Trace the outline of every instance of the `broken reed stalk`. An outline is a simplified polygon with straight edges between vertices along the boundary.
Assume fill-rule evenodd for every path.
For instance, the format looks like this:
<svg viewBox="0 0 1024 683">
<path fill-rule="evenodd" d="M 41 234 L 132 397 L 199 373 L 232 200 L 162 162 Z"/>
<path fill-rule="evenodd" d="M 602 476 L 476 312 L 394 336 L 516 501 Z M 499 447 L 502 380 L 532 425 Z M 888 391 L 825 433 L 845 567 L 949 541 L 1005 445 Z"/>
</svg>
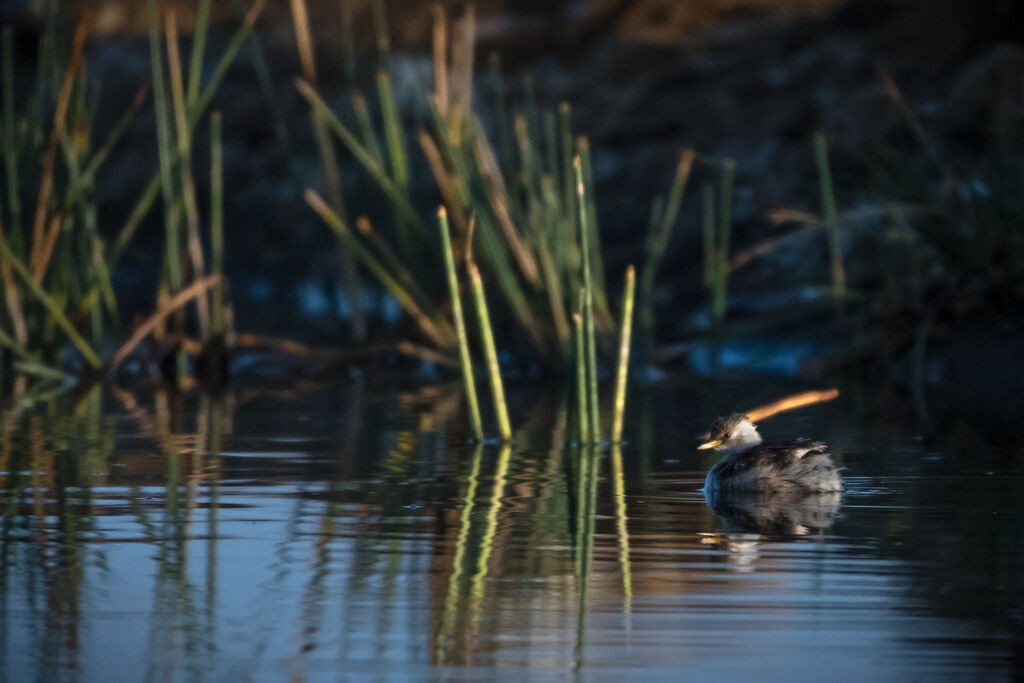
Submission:
<svg viewBox="0 0 1024 683">
<path fill-rule="evenodd" d="M 621 318 L 621 330 L 614 399 L 614 414 L 611 438 L 613 444 L 621 443 L 626 397 L 626 391 L 631 342 L 635 286 L 635 268 L 631 264 L 626 270 L 624 295 Z"/>
<path fill-rule="evenodd" d="M 115 353 L 110 362 L 107 369 L 108 376 L 113 374 L 119 366 L 132 351 L 170 315 L 179 310 L 195 298 L 204 296 L 211 287 L 224 285 L 224 278 L 220 275 L 209 275 L 204 278 L 197 280 L 161 305 L 160 309 L 153 314 L 137 327 L 132 335 Z"/>
<path fill-rule="evenodd" d="M 476 265 L 471 259 L 467 243 L 467 270 L 469 275 L 473 297 L 480 328 L 481 339 L 483 344 L 494 405 L 500 435 L 503 441 L 509 441 L 512 435 L 500 370 L 500 368 L 482 281 L 479 270 Z"/>
<path fill-rule="evenodd" d="M 822 211 L 825 230 L 828 237 L 833 294 L 837 301 L 845 298 L 846 288 L 846 279 L 842 255 L 843 250 L 840 220 L 838 215 L 829 159 L 829 155 L 827 141 L 823 133 L 819 132 L 814 135 L 815 158 L 818 172 Z"/>
<path fill-rule="evenodd" d="M 583 321 L 585 336 L 585 348 L 587 361 L 588 399 L 590 419 L 589 431 L 592 442 L 600 441 L 600 429 L 596 342 L 593 287 L 591 276 L 587 199 L 580 156 L 576 155 L 573 160 L 575 175 L 578 215 L 580 230 L 584 296 Z"/>
<path fill-rule="evenodd" d="M 458 340 L 460 364 L 469 411 L 471 428 L 477 441 L 483 441 L 483 430 L 468 340 L 451 241 L 447 212 L 441 206 L 438 210 L 438 218 L 449 291 L 456 334 Z"/>
</svg>

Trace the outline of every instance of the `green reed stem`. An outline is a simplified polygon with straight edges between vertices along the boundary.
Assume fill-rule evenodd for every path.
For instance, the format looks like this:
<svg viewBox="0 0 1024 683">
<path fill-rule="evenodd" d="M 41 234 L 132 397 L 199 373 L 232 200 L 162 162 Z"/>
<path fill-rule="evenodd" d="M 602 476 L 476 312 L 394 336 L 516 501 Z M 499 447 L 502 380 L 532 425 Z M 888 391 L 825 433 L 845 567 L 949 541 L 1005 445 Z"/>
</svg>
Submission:
<svg viewBox="0 0 1024 683">
<path fill-rule="evenodd" d="M 581 161 L 578 154 L 574 160 L 581 243 L 584 295 L 583 321 L 586 337 L 587 372 L 588 382 L 588 398 L 590 417 L 590 435 L 593 442 L 599 441 L 601 432 L 600 427 L 596 340 L 594 310 L 594 295 L 591 274 L 587 198 Z"/>
<path fill-rule="evenodd" d="M 483 438 L 483 430 L 467 334 L 451 242 L 450 231 L 446 211 L 442 206 L 438 211 L 438 221 L 441 234 L 442 245 L 456 334 L 458 339 L 460 363 L 469 410 L 470 422 L 474 437 L 480 442 Z"/>
<path fill-rule="evenodd" d="M 246 15 L 243 24 L 235 33 L 217 62 L 208 82 L 203 87 L 195 105 L 190 107 L 188 113 L 188 130 L 193 132 L 222 81 L 235 57 L 250 34 L 263 6 L 260 1 Z M 158 172 L 152 177 L 133 207 L 117 236 L 109 252 L 106 260 L 110 269 L 114 268 L 155 201 L 161 189 L 161 177 Z M 97 295 L 95 287 L 84 298 L 80 310 L 88 310 L 95 302 Z M 172 158 L 172 162 L 177 161 L 176 150 Z"/>
<path fill-rule="evenodd" d="M 199 5 L 197 10 L 195 26 L 192 37 L 192 46 L 187 91 L 187 100 L 190 105 L 194 105 L 197 99 L 201 83 L 202 65 L 206 40 L 211 0 L 199 0 Z"/>
<path fill-rule="evenodd" d="M 224 242 L 223 221 L 223 176 L 222 123 L 220 111 L 214 111 L 211 116 L 210 141 L 211 154 L 210 167 L 210 217 L 211 251 L 211 273 L 220 275 L 223 271 Z M 215 336 L 223 335 L 226 331 L 224 316 L 224 288 L 219 288 L 213 293 L 211 317 L 212 331 Z"/>
<path fill-rule="evenodd" d="M 168 119 L 166 86 L 162 54 L 160 47 L 159 15 L 155 0 L 147 0 L 147 10 L 151 67 L 153 80 L 155 117 L 156 121 L 160 187 L 164 204 L 165 242 L 168 283 L 171 295 L 176 293 L 181 289 L 182 279 L 179 257 L 180 239 L 172 207 L 176 200 L 171 168 L 172 169 L 170 125 Z"/>
<path fill-rule="evenodd" d="M 78 332 L 59 306 L 50 295 L 46 293 L 27 268 L 11 250 L 5 240 L 0 240 L 0 253 L 8 262 L 40 303 L 46 308 L 52 319 L 65 333 L 69 339 L 79 350 L 86 362 L 94 369 L 100 369 L 102 361 Z"/>
<path fill-rule="evenodd" d="M 584 182 L 588 190 L 586 194 L 586 221 L 581 223 L 581 230 L 585 227 L 588 232 L 589 256 L 590 264 L 593 274 L 591 283 L 596 311 L 600 315 L 605 329 L 610 329 L 614 326 L 607 298 L 600 235 L 598 226 L 596 205 L 593 192 L 594 184 L 590 153 L 590 147 L 588 138 L 580 136 L 577 143 L 583 174 Z"/>
<path fill-rule="evenodd" d="M 378 164 L 383 165 L 384 161 L 383 152 L 374 129 L 365 97 L 359 92 L 352 94 L 352 106 L 362 144 L 369 154 Z"/>
<path fill-rule="evenodd" d="M 492 396 L 501 438 L 506 442 L 510 440 L 512 435 L 500 370 L 489 314 L 480 273 L 475 263 L 471 261 L 466 265 L 470 279 L 474 302 L 476 308 L 492 392 Z"/>
<path fill-rule="evenodd" d="M 621 318 L 621 331 L 615 389 L 614 417 L 611 440 L 616 444 L 620 442 L 622 433 L 626 399 L 626 393 L 631 342 L 635 286 L 635 269 L 631 264 L 626 270 L 624 295 Z"/>
<path fill-rule="evenodd" d="M 573 314 L 573 325 L 575 344 L 576 395 L 579 441 L 581 445 L 589 441 L 588 399 L 585 345 L 585 337 L 583 329 L 584 292 L 581 288 L 579 298 L 579 306 L 577 312 Z"/>
<path fill-rule="evenodd" d="M 828 146 L 827 141 L 823 133 L 817 132 L 814 137 L 814 148 L 819 180 L 820 193 L 825 230 L 828 237 L 831 265 L 831 274 L 835 298 L 840 300 L 845 297 L 846 289 L 846 279 L 842 253 L 843 249 L 841 227 L 837 209 L 833 182 L 830 167 Z"/>
<path fill-rule="evenodd" d="M 183 81 L 181 60 L 178 43 L 178 32 L 174 14 L 170 13 L 167 18 L 165 36 L 167 51 L 173 109 L 177 138 L 181 195 L 186 218 L 187 237 L 186 244 L 191 263 L 193 277 L 198 280 L 205 275 L 205 265 L 200 232 L 198 204 L 195 185 L 191 167 L 192 136 L 188 128 L 185 85 Z M 208 341 L 210 334 L 210 318 L 208 298 L 204 296 L 198 299 L 196 303 L 201 341 Z"/>
<path fill-rule="evenodd" d="M 384 124 L 385 137 L 392 169 L 392 176 L 397 186 L 403 190 L 408 191 L 409 180 L 405 144 L 403 139 L 401 122 L 394 93 L 387 71 L 379 70 L 376 76 L 381 112 Z"/>
<path fill-rule="evenodd" d="M 406 146 L 400 117 L 392 84 L 387 72 L 379 69 L 376 76 L 386 143 L 394 182 L 403 193 L 409 195 L 409 173 Z M 408 264 L 415 270 L 421 254 L 414 225 L 400 215 L 396 221 L 399 235 L 400 251 Z"/>
</svg>

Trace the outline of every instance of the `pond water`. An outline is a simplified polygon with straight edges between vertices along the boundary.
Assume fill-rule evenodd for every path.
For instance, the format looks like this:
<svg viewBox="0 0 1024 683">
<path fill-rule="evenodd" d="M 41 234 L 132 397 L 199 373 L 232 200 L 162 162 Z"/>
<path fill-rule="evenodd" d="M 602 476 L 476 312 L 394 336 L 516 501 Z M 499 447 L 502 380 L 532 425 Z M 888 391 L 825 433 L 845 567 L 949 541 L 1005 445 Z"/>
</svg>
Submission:
<svg viewBox="0 0 1024 683">
<path fill-rule="evenodd" d="M 995 430 L 948 418 L 922 437 L 912 409 L 866 388 L 843 387 L 839 400 L 771 418 L 762 425 L 767 437 L 811 436 L 828 441 L 848 472 L 843 498 L 781 505 L 743 499 L 717 513 L 706 505 L 701 484 L 714 456 L 694 450 L 695 438 L 717 414 L 746 409 L 804 387 L 761 380 L 747 385 L 710 381 L 638 389 L 631 398 L 627 444 L 620 449 L 566 449 L 565 398 L 511 385 L 517 442 L 510 448 L 468 445 L 457 387 L 377 388 L 366 382 L 280 391 L 241 389 L 226 397 L 93 395 L 28 410 L 5 410 L 0 445 L 0 678 L 7 680 L 322 680 L 355 678 L 476 679 L 511 676 L 610 678 L 637 677 L 888 680 L 951 678 L 1010 679 L 1024 670 L 1024 472 L 1019 448 Z"/>
</svg>

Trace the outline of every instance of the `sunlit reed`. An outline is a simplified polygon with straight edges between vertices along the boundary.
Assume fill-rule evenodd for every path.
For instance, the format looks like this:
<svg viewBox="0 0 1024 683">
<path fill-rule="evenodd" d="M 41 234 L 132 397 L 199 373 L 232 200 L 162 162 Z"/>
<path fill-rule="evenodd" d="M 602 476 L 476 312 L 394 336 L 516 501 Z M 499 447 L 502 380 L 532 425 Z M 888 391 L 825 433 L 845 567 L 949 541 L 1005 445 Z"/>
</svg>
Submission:
<svg viewBox="0 0 1024 683">
<path fill-rule="evenodd" d="M 482 280 L 478 267 L 470 260 L 467 264 L 467 271 L 470 279 L 471 291 L 479 324 L 481 341 L 483 347 L 496 417 L 500 435 L 502 440 L 507 442 L 511 439 L 512 433 L 505 397 L 498 356 L 496 348 Z"/>
<path fill-rule="evenodd" d="M 627 385 L 632 333 L 635 286 L 635 268 L 631 264 L 626 271 L 622 310 L 620 320 L 621 330 L 618 351 L 618 359 L 614 397 L 614 413 L 611 439 L 612 443 L 620 443 L 622 434 L 625 410 Z"/>
<path fill-rule="evenodd" d="M 587 197 L 580 157 L 578 155 L 573 159 L 576 184 L 577 206 L 579 218 L 583 289 L 584 289 L 583 321 L 587 375 L 587 397 L 590 423 L 589 432 L 592 442 L 600 441 L 601 431 L 600 427 L 598 381 L 597 352 L 595 326 L 594 301 L 590 256 Z"/>
<path fill-rule="evenodd" d="M 442 206 L 438 211 L 438 218 L 449 292 L 456 335 L 458 340 L 460 366 L 463 379 L 470 419 L 470 424 L 474 437 L 479 441 L 483 439 L 483 430 L 468 340 L 451 241 L 450 231 L 446 211 Z"/>
</svg>

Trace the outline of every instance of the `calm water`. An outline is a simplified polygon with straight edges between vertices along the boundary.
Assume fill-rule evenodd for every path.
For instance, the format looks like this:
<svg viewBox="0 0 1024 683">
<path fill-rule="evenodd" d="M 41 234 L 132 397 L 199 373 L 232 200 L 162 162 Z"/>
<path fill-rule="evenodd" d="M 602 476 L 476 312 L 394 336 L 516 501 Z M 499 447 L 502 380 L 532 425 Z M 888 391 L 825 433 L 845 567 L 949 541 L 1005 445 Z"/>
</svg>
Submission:
<svg viewBox="0 0 1024 683">
<path fill-rule="evenodd" d="M 814 436 L 828 441 L 848 470 L 849 491 L 841 498 L 772 505 L 740 499 L 715 514 L 700 491 L 712 457 L 693 450 L 694 439 L 717 414 L 748 408 L 805 387 L 759 386 L 662 387 L 634 393 L 628 446 L 590 453 L 563 447 L 566 427 L 558 396 L 527 397 L 528 388 L 512 386 L 518 442 L 510 449 L 466 446 L 459 395 L 446 389 L 378 390 L 363 384 L 286 392 L 240 391 L 226 398 L 92 396 L 26 411 L 5 410 L 0 443 L 0 678 L 7 680 L 281 680 L 367 678 L 486 678 L 499 674 L 598 678 L 685 675 L 701 678 L 892 680 L 947 678 L 1009 679 L 1024 672 L 1024 464 L 996 430 L 938 416 L 937 436 L 920 438 L 912 409 L 904 412 L 874 392 L 844 388 L 839 401 L 768 419 L 762 427 L 768 437 Z"/>
</svg>

